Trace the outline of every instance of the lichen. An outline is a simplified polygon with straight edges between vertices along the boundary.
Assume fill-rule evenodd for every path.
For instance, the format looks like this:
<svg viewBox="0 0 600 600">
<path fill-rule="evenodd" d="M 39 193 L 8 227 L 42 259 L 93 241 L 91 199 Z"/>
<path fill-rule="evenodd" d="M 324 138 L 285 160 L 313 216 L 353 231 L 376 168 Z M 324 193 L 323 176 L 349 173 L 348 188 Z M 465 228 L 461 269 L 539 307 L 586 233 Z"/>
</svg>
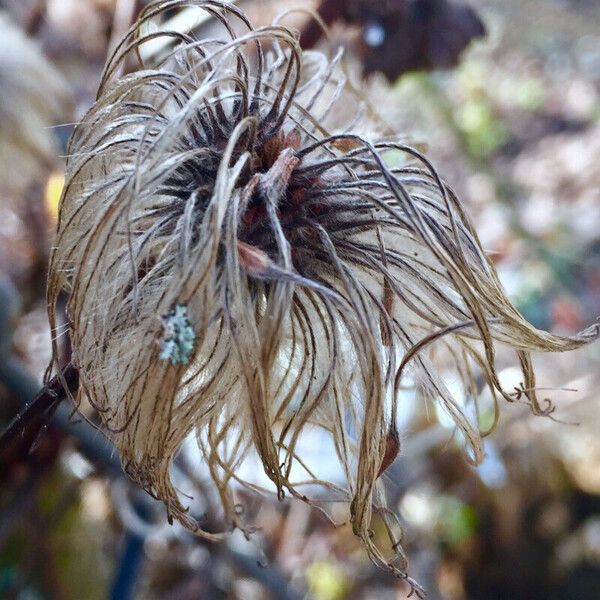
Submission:
<svg viewBox="0 0 600 600">
<path fill-rule="evenodd" d="M 188 311 L 186 305 L 178 304 L 170 313 L 162 316 L 164 331 L 163 338 L 160 343 L 160 359 L 165 360 L 170 360 L 173 365 L 181 364 L 188 365 L 195 346 L 196 338 L 196 334 L 188 319 Z"/>
</svg>

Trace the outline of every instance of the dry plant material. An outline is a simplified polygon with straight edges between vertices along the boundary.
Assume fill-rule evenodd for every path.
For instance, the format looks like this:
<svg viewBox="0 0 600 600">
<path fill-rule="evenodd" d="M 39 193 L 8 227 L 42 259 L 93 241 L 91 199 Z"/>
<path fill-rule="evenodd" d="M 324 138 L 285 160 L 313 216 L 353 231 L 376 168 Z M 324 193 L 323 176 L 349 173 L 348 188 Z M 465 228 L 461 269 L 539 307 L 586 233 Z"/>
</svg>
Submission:
<svg viewBox="0 0 600 600">
<path fill-rule="evenodd" d="M 80 392 L 95 405 L 129 475 L 168 506 L 169 515 L 200 535 L 210 537 L 189 514 L 170 477 L 170 467 L 185 438 L 194 433 L 230 523 L 244 529 L 231 486 L 241 482 L 238 465 L 255 450 L 281 499 L 286 492 L 310 503 L 306 484 L 319 485 L 349 503 L 352 525 L 374 561 L 406 578 L 397 524 L 385 505 L 379 474 L 393 461 L 400 447 L 395 425 L 399 390 L 411 383 L 422 400 L 441 402 L 468 443 L 473 461 L 483 456 L 480 427 L 447 388 L 428 351 L 435 342 L 463 382 L 465 397 L 476 398 L 474 372 L 482 374 L 495 399 L 516 399 L 500 387 L 495 366 L 496 342 L 514 348 L 524 374 L 521 396 L 537 415 L 551 414 L 552 406 L 538 401 L 529 350 L 560 351 L 581 347 L 599 334 L 595 327 L 573 338 L 556 337 L 531 327 L 509 302 L 462 205 L 424 157 L 398 140 L 379 138 L 380 128 L 345 81 L 340 54 L 302 53 L 296 34 L 278 25 L 255 29 L 238 8 L 217 0 L 151 2 L 106 65 L 96 102 L 72 136 L 58 228 L 58 241 L 51 260 L 49 289 L 50 321 L 56 327 L 56 300 L 61 290 L 68 291 L 73 357 L 80 371 Z M 310 428 L 320 428 L 331 436 L 347 487 L 318 479 L 298 454 L 299 439 Z M 168 11 L 192 4 L 203 8 L 223 25 L 220 38 L 201 40 L 149 26 Z M 170 52 L 123 75 L 144 42 L 166 35 L 173 40 Z M 398 557 L 390 561 L 374 543 L 370 529 L 374 510 L 382 514 Z"/>
</svg>

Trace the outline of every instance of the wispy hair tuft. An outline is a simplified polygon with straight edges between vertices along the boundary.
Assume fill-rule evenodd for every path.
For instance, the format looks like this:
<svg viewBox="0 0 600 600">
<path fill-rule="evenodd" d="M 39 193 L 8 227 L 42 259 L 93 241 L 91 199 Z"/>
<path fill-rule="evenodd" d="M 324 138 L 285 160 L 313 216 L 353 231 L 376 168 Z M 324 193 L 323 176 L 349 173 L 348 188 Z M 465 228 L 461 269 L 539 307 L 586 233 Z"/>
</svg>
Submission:
<svg viewBox="0 0 600 600">
<path fill-rule="evenodd" d="M 395 517 L 387 510 L 379 476 L 399 452 L 396 412 L 401 390 L 409 384 L 423 401 L 439 401 L 467 441 L 472 461 L 483 457 L 481 426 L 461 398 L 477 403 L 479 377 L 491 391 L 496 414 L 500 400 L 515 401 L 515 393 L 502 389 L 496 369 L 496 345 L 513 348 L 523 373 L 522 399 L 539 415 L 550 415 L 554 407 L 538 398 L 529 351 L 564 351 L 582 346 L 598 336 L 597 325 L 575 337 L 558 337 L 531 327 L 508 300 L 463 205 L 424 156 L 398 139 L 390 138 L 346 79 L 339 54 L 301 51 L 296 34 L 279 24 L 255 29 L 240 9 L 220 0 L 150 2 L 107 63 L 96 102 L 72 136 L 49 287 L 50 320 L 56 326 L 55 307 L 60 290 L 68 291 L 73 355 L 80 372 L 81 391 L 98 410 L 104 430 L 117 447 L 128 474 L 167 505 L 169 514 L 191 530 L 210 537 L 189 514 L 171 479 L 170 468 L 185 439 L 194 434 L 230 524 L 243 528 L 231 487 L 242 482 L 238 467 L 251 450 L 256 452 L 278 493 L 314 502 L 307 490 L 318 484 L 349 503 L 353 528 L 374 561 L 407 578 Z M 330 434 L 346 486 L 320 479 L 299 453 L 299 440 L 310 427 Z M 221 24 L 221 36 L 202 40 L 176 32 L 161 32 L 150 26 L 168 10 L 190 5 L 201 7 Z M 389 560 L 373 540 L 371 525 L 374 510 L 384 519 L 399 559 Z M 462 397 L 454 397 L 430 351 L 435 348 L 463 385 Z M 143 60 L 145 46 L 161 36 L 171 40 L 167 51 L 151 61 Z"/>
</svg>

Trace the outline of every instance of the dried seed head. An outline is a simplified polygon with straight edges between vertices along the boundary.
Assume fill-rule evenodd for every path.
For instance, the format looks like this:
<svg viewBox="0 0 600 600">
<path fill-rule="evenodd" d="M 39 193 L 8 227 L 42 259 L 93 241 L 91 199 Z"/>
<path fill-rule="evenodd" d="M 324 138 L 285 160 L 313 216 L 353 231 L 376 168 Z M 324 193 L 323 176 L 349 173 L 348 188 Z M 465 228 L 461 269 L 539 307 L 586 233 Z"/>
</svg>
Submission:
<svg viewBox="0 0 600 600">
<path fill-rule="evenodd" d="M 399 141 L 378 139 L 378 128 L 346 82 L 339 55 L 329 58 L 317 52 L 301 52 L 295 34 L 278 25 L 254 30 L 240 10 L 220 0 L 152 2 L 107 65 L 96 102 L 72 137 L 56 249 L 51 260 L 49 301 L 53 308 L 61 288 L 70 293 L 71 336 L 83 392 L 98 409 L 106 431 L 117 447 L 129 474 L 168 505 L 169 513 L 189 528 L 199 530 L 174 489 L 168 470 L 185 437 L 194 432 L 230 522 L 242 527 L 231 487 L 247 452 L 255 450 L 281 497 L 285 491 L 304 499 L 306 481 L 340 493 L 349 501 L 353 527 L 374 560 L 402 575 L 405 568 L 388 562 L 370 537 L 373 509 L 389 524 L 394 548 L 400 551 L 392 517 L 385 509 L 378 478 L 399 451 L 395 420 L 399 390 L 410 380 L 424 399 L 436 399 L 446 408 L 469 443 L 474 460 L 482 458 L 481 432 L 446 386 L 430 357 L 431 345 L 442 346 L 463 382 L 465 397 L 476 398 L 474 371 L 482 373 L 495 399 L 514 400 L 500 385 L 495 368 L 496 343 L 514 348 L 522 368 L 526 400 L 538 415 L 551 410 L 538 402 L 528 350 L 561 351 L 581 346 L 599 334 L 596 328 L 573 338 L 556 337 L 532 328 L 510 304 L 461 204 L 424 157 Z M 222 23 L 223 38 L 199 41 L 177 33 L 154 34 L 148 24 L 165 10 L 191 4 L 204 8 Z M 308 470 L 298 453 L 299 437 L 308 426 L 321 428 L 332 438 L 348 488 L 343 490 Z M 172 49 L 161 58 L 120 75 L 157 34 L 172 37 Z M 391 151 L 406 158 L 391 167 L 385 157 Z"/>
</svg>

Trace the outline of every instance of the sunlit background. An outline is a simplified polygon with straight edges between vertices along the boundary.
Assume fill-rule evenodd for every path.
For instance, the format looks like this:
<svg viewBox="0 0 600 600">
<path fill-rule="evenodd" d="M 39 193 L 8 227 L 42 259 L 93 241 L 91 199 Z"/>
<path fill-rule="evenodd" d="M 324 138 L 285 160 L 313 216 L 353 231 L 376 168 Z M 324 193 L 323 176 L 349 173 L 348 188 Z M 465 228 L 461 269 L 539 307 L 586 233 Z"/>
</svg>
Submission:
<svg viewBox="0 0 600 600">
<path fill-rule="evenodd" d="M 511 298 L 534 325 L 559 333 L 574 334 L 600 316 L 600 3 L 595 0 L 482 0 L 470 2 L 487 26 L 487 36 L 470 44 L 456 69 L 405 73 L 391 84 L 381 73 L 371 74 L 362 88 L 390 125 L 421 146 L 463 200 Z M 399 600 L 407 597 L 408 587 L 372 565 L 348 525 L 336 526 L 302 503 L 239 490 L 240 510 L 257 529 L 248 541 L 238 531 L 220 545 L 206 543 L 167 523 L 164 509 L 128 483 L 102 437 L 81 425 L 69 425 L 70 407 L 63 405 L 29 452 L 0 461 L 0 598 L 25 600 L 166 599 Z M 385 474 L 388 500 L 402 520 L 411 575 L 427 589 L 431 600 L 599 600 L 600 587 L 600 344 L 570 354 L 535 356 L 539 384 L 558 407 L 553 419 L 533 418 L 520 403 L 504 407 L 499 425 L 486 442 L 486 459 L 480 467 L 469 466 L 453 426 L 434 406 L 418 405 L 409 389 L 402 398 L 400 416 L 402 452 Z M 5 425 L 40 385 L 51 354 L 43 283 L 62 185 L 62 155 L 74 123 L 92 103 L 106 54 L 129 26 L 143 2 L 124 0 L 0 0 L 0 426 Z M 177 463 L 179 486 L 210 531 L 221 527 L 219 510 L 191 439 Z M 348 46 L 348 58 L 357 78 L 361 67 L 356 38 L 376 48 L 387 34 L 375 21 L 362 27 L 335 24 L 332 37 Z M 333 448 L 317 430 L 302 440 L 307 461 L 335 480 L 338 464 Z M 258 24 L 269 22 L 278 9 L 299 3 L 247 0 L 242 3 Z M 520 384 L 510 356 L 503 357 L 502 383 L 510 390 Z M 325 495 L 322 500 L 339 524 L 347 518 L 346 509 Z M 267 485 L 258 465 L 250 461 L 242 468 L 261 485 Z M 384 540 L 384 528 L 375 520 L 372 534 Z"/>
</svg>

